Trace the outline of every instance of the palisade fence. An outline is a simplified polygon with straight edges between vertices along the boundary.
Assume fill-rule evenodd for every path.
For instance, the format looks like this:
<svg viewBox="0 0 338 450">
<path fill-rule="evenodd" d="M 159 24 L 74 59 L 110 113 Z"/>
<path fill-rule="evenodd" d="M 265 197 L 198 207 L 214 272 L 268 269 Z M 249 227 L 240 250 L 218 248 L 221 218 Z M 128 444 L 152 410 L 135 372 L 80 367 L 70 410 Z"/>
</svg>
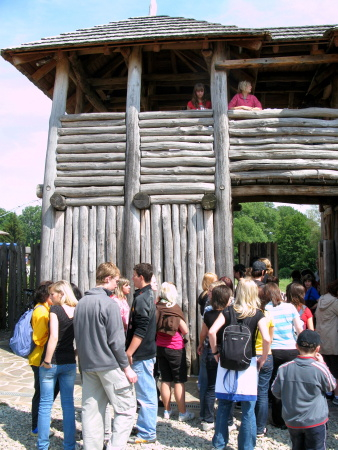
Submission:
<svg viewBox="0 0 338 450">
<path fill-rule="evenodd" d="M 6 329 L 13 330 L 14 326 L 21 315 L 29 306 L 31 299 L 25 289 L 35 290 L 39 278 L 40 258 L 40 244 L 35 244 L 28 248 L 23 244 L 9 244 L 3 243 L 0 247 L 0 329 Z M 26 254 L 30 254 L 30 265 L 26 265 Z"/>
</svg>

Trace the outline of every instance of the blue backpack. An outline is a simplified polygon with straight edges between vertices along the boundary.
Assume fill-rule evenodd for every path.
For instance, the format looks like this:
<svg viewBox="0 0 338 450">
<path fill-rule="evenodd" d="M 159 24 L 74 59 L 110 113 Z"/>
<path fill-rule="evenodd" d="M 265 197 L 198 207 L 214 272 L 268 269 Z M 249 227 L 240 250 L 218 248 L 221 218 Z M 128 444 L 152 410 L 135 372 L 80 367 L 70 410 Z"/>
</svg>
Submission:
<svg viewBox="0 0 338 450">
<path fill-rule="evenodd" d="M 13 335 L 9 342 L 9 345 L 14 354 L 23 357 L 28 357 L 29 355 L 34 349 L 36 345 L 34 342 L 32 337 L 33 331 L 31 324 L 31 320 L 34 309 L 30 309 L 25 312 L 20 318 L 15 326 Z"/>
</svg>

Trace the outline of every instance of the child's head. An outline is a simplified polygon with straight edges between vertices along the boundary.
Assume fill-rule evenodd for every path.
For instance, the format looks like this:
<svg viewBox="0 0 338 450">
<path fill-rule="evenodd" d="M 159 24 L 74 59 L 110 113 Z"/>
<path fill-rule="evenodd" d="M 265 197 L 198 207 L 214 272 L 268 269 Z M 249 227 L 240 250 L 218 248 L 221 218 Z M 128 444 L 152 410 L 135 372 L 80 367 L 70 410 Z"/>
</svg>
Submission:
<svg viewBox="0 0 338 450">
<path fill-rule="evenodd" d="M 314 281 L 315 281 L 312 275 L 310 274 L 306 274 L 303 278 L 303 284 L 306 289 L 310 289 L 308 288 L 312 287 Z"/>
<path fill-rule="evenodd" d="M 297 348 L 299 351 L 301 355 L 314 355 L 314 354 L 319 352 L 320 346 L 320 337 L 318 333 L 314 331 L 308 329 L 303 331 L 299 334 L 299 335 L 297 339 Z"/>
</svg>

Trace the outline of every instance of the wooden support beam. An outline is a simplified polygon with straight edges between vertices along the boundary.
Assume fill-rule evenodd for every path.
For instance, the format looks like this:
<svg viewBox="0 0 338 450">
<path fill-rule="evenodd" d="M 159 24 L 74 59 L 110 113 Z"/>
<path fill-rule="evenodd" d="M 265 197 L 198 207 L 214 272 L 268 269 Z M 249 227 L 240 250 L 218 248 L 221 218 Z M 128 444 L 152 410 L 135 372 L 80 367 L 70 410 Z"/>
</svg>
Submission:
<svg viewBox="0 0 338 450">
<path fill-rule="evenodd" d="M 45 58 L 54 57 L 54 50 L 53 52 L 45 53 L 31 53 L 25 54 L 27 53 L 21 54 L 16 54 L 12 56 L 12 63 L 17 66 L 17 65 L 24 64 L 30 62 L 36 61 L 37 62 Z"/>
<path fill-rule="evenodd" d="M 32 79 L 36 82 L 43 78 L 43 77 L 56 67 L 56 63 L 55 59 L 53 59 L 48 62 L 44 64 L 35 71 L 31 76 Z"/>
<path fill-rule="evenodd" d="M 256 51 L 260 50 L 262 46 L 262 40 L 246 40 L 242 39 L 244 40 L 228 41 L 229 46 L 230 45 L 232 45 Z"/>
<path fill-rule="evenodd" d="M 107 112 L 107 109 L 95 91 L 93 91 L 87 80 L 87 76 L 83 67 L 82 66 L 81 62 L 75 53 L 72 53 L 69 57 L 71 64 L 79 86 L 86 96 L 88 100 L 94 107 L 97 111 L 102 112 Z"/>
<path fill-rule="evenodd" d="M 279 67 L 283 67 L 296 65 L 315 64 L 323 64 L 338 63 L 338 54 L 326 54 L 324 55 L 312 55 L 290 56 L 283 57 L 261 58 L 246 59 L 230 60 L 219 60 L 215 62 L 215 69 L 220 71 L 225 70 L 244 68 Z"/>
</svg>

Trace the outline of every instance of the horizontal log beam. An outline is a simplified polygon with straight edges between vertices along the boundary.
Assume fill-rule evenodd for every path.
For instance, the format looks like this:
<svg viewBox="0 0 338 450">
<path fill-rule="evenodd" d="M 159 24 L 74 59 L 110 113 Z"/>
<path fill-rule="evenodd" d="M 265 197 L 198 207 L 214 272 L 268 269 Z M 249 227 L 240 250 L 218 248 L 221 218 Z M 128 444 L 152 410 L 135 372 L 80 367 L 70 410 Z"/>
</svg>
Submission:
<svg viewBox="0 0 338 450">
<path fill-rule="evenodd" d="M 124 188 L 120 186 L 115 186 L 111 187 L 78 187 L 80 188 L 74 187 L 59 187 L 54 191 L 62 196 L 75 198 L 88 197 L 111 196 L 120 196 L 124 195 Z"/>
<path fill-rule="evenodd" d="M 326 180 L 338 180 L 338 171 L 332 170 L 304 170 L 292 170 L 260 171 L 238 172 L 231 172 L 231 179 L 234 181 L 239 181 L 263 179 L 274 181 L 274 179 L 286 179 L 291 181 L 294 180 L 317 179 L 323 182 Z"/>
<path fill-rule="evenodd" d="M 261 194 L 253 197 L 245 196 L 237 196 L 232 198 L 235 204 L 241 203 L 254 202 L 280 202 L 294 204 L 300 204 L 304 205 L 306 204 L 313 205 L 328 204 L 337 205 L 338 203 L 338 196 L 327 197 L 318 195 L 317 196 L 313 195 L 309 196 L 300 195 L 288 196 L 281 197 L 277 195 L 269 194 L 270 195 L 264 194 L 264 188 L 267 186 L 261 186 L 262 190 Z"/>
<path fill-rule="evenodd" d="M 189 194 L 185 195 L 151 195 L 150 200 L 151 198 L 151 204 L 196 204 L 201 202 L 204 194 Z"/>
<path fill-rule="evenodd" d="M 142 158 L 162 158 L 183 157 L 187 156 L 190 157 L 213 157 L 215 156 L 214 151 L 210 151 L 200 150 L 194 151 L 174 149 L 170 149 L 170 151 L 142 151 L 141 154 Z"/>
<path fill-rule="evenodd" d="M 121 154 L 117 153 L 118 154 L 111 153 L 107 154 L 99 153 L 91 154 L 59 154 L 56 159 L 58 163 L 67 162 L 75 162 L 73 163 L 81 162 L 104 162 L 123 161 L 123 167 L 124 169 L 125 159 L 125 153 Z M 122 168 L 122 167 L 114 167 L 117 168 Z"/>
<path fill-rule="evenodd" d="M 230 129 L 230 136 L 248 137 L 253 136 L 268 136 L 272 135 L 277 136 L 283 135 L 290 136 L 294 135 L 301 136 L 306 135 L 306 137 L 311 136 L 338 136 L 338 128 L 314 128 L 306 127 L 292 127 L 256 127 L 253 129 L 244 128 L 242 129 Z"/>
<path fill-rule="evenodd" d="M 143 120 L 139 122 L 140 129 L 141 128 L 166 127 L 174 127 L 176 126 L 185 127 L 197 125 L 208 126 L 213 126 L 214 122 L 213 118 L 185 118 L 187 119 L 181 118 L 168 118 L 166 119 L 162 119 L 154 120 L 156 119 L 148 120 Z"/>
<path fill-rule="evenodd" d="M 291 150 L 296 152 L 300 150 L 311 151 L 325 150 L 330 151 L 334 151 L 338 150 L 338 143 L 336 144 L 330 143 L 332 144 L 323 144 L 317 145 L 301 144 L 293 143 L 289 144 L 272 143 L 266 144 L 255 146 L 254 149 L 256 151 L 277 150 L 278 151 Z M 236 151 L 245 151 L 249 150 L 253 148 L 251 145 L 235 145 L 230 148 Z"/>
<path fill-rule="evenodd" d="M 276 68 L 289 66 L 311 64 L 317 65 L 320 64 L 330 64 L 338 62 L 338 54 L 323 54 L 319 55 L 307 55 L 291 56 L 279 57 L 261 58 L 243 59 L 220 61 L 216 62 L 215 66 L 216 70 L 222 70 L 255 68 L 256 69 L 263 67 Z"/>
<path fill-rule="evenodd" d="M 209 183 L 214 183 L 214 175 L 197 175 L 170 175 L 170 183 Z M 154 183 L 164 183 L 168 182 L 168 175 L 141 175 L 141 184 Z"/>
<path fill-rule="evenodd" d="M 167 135 L 165 136 L 161 136 L 161 139 L 157 136 L 142 136 L 141 139 L 141 145 L 147 143 L 159 142 L 159 140 L 162 142 L 171 141 L 175 147 L 175 142 L 191 142 L 206 143 L 210 143 L 214 141 L 214 139 L 212 135 L 208 136 L 198 135 L 200 136 L 189 136 L 171 135 Z"/>
<path fill-rule="evenodd" d="M 269 159 L 265 160 L 264 159 L 257 161 L 251 161 L 247 160 L 243 161 L 230 162 L 230 170 L 232 173 L 235 172 L 253 170 L 276 170 L 285 168 L 289 169 L 291 167 L 294 169 L 326 169 L 328 170 L 333 169 L 338 170 L 338 161 L 326 160 L 306 160 L 308 159 L 276 160 L 270 161 Z"/>
<path fill-rule="evenodd" d="M 67 206 L 115 206 L 124 205 L 124 197 L 118 197 L 120 196 L 112 197 L 105 197 L 100 197 L 78 198 L 66 198 L 66 202 Z"/>
<path fill-rule="evenodd" d="M 172 167 L 162 167 L 160 170 L 162 175 L 170 176 L 173 175 L 210 175 L 215 173 L 215 167 L 187 167 L 176 166 Z M 158 168 L 150 168 L 141 166 L 141 175 L 156 175 L 160 172 Z"/>
<path fill-rule="evenodd" d="M 215 158 L 207 158 L 199 157 L 201 158 L 196 157 L 192 158 L 186 157 L 178 158 L 172 157 L 174 158 L 169 158 L 165 160 L 165 165 L 163 159 L 159 158 L 146 158 L 142 159 L 141 163 L 142 167 L 163 167 L 164 164 L 166 167 L 181 166 L 188 166 L 192 167 L 194 166 L 211 167 L 215 166 Z"/>
<path fill-rule="evenodd" d="M 124 177 L 118 176 L 113 177 L 105 176 L 99 177 L 57 177 L 54 183 L 56 187 L 68 187 L 89 186 L 124 186 Z"/>
<path fill-rule="evenodd" d="M 333 136 L 284 136 L 279 136 L 275 138 L 270 137 L 264 138 L 230 138 L 230 145 L 258 145 L 271 143 L 284 144 L 284 143 L 289 144 L 295 143 L 312 144 L 316 143 L 321 144 L 333 143 L 334 144 L 338 143 L 337 137 Z"/>
<path fill-rule="evenodd" d="M 160 183 L 155 183 L 153 184 L 142 184 L 140 187 L 140 191 L 148 194 L 149 195 L 174 194 L 180 194 L 183 192 L 187 194 L 202 194 L 215 191 L 215 185 L 212 183 L 182 183 L 178 184 Z"/>
<path fill-rule="evenodd" d="M 316 196 L 320 197 L 331 196 L 338 197 L 338 187 L 332 186 L 312 186 L 290 185 L 281 186 L 279 185 L 250 185 L 250 187 L 246 186 L 232 186 L 232 197 L 247 197 L 249 198 L 257 196 L 272 195 L 281 197 L 286 196 L 291 196 L 291 197 L 299 195 L 304 196 Z"/>
<path fill-rule="evenodd" d="M 106 170 L 86 170 L 64 171 L 57 171 L 57 177 L 70 177 L 68 178 L 77 177 L 95 177 L 108 176 L 113 177 L 117 176 L 117 177 L 126 175 L 124 170 L 114 170 L 108 169 Z"/>
<path fill-rule="evenodd" d="M 109 134 L 91 135 L 85 134 L 87 135 L 64 136 L 60 136 L 58 139 L 58 144 L 74 144 L 95 143 L 117 143 L 115 142 L 121 143 L 126 142 L 126 134 Z"/>
<path fill-rule="evenodd" d="M 213 117 L 213 110 L 187 110 L 185 111 L 170 111 L 140 112 L 139 117 L 140 121 L 144 120 L 159 119 L 186 118 L 201 118 L 205 117 L 208 118 Z"/>
<path fill-rule="evenodd" d="M 328 128 L 338 127 L 338 120 L 330 120 L 298 118 L 297 117 L 291 118 L 293 119 L 279 117 L 277 118 L 265 118 L 241 120 L 230 120 L 229 122 L 230 132 L 234 129 L 238 129 L 264 127 L 295 127 L 299 126 L 304 127 L 324 127 L 322 128 L 330 127 Z"/>
<path fill-rule="evenodd" d="M 78 135 L 105 134 L 125 134 L 126 132 L 126 128 L 124 124 L 123 126 L 101 127 L 84 127 L 72 128 L 58 128 L 58 132 L 59 136 L 73 136 Z"/>
<path fill-rule="evenodd" d="M 72 162 L 59 162 L 57 165 L 57 170 L 66 171 L 70 171 L 70 172 L 78 170 L 116 170 L 120 169 L 125 170 L 125 161 L 117 161 L 111 162 L 109 161 L 99 162 L 95 161 Z"/>
<path fill-rule="evenodd" d="M 66 121 L 62 123 L 62 127 L 65 128 L 69 128 L 90 127 L 104 127 L 125 126 L 125 120 L 123 119 L 121 120 L 97 120 L 89 121 L 91 120 L 85 121 Z"/>
<path fill-rule="evenodd" d="M 88 113 L 74 114 L 64 115 L 59 118 L 62 123 L 65 122 L 90 121 L 116 120 L 118 121 L 122 120 L 125 120 L 125 113 L 121 112 L 119 113 L 105 112 L 107 113 L 102 112 L 100 113 Z"/>
<path fill-rule="evenodd" d="M 300 150 L 295 149 L 285 150 L 280 147 L 278 150 L 272 150 L 268 151 L 260 150 L 243 150 L 239 151 L 235 150 L 230 150 L 229 154 L 230 160 L 255 160 L 259 161 L 262 159 L 289 159 L 289 160 L 301 158 L 304 159 L 338 159 L 338 151 L 316 150 Z M 292 161 L 289 163 L 292 164 Z"/>
<path fill-rule="evenodd" d="M 179 142 L 165 142 L 161 139 L 160 141 L 152 143 L 147 143 L 141 144 L 141 150 L 146 151 L 150 151 L 157 150 L 155 151 L 170 150 L 174 151 L 179 150 L 189 150 L 201 152 L 203 155 L 203 152 L 213 152 L 213 143 L 201 143 Z"/>
<path fill-rule="evenodd" d="M 319 118 L 321 117 L 325 119 L 328 118 L 338 118 L 338 109 L 324 108 L 307 108 L 303 109 L 269 109 L 257 111 L 233 110 L 228 110 L 228 115 L 229 119 L 243 119 L 266 118 L 294 117 L 297 118 Z"/>
<path fill-rule="evenodd" d="M 195 136 L 204 135 L 213 135 L 213 126 L 193 125 L 195 126 L 179 127 L 175 127 L 169 128 L 165 127 L 161 128 L 141 128 L 140 131 L 141 140 L 143 136 L 162 136 L 171 135 L 175 136 L 180 135 L 197 135 Z"/>
<path fill-rule="evenodd" d="M 112 153 L 120 153 L 120 157 L 125 157 L 126 143 L 121 143 L 118 142 L 114 143 L 99 143 L 67 144 L 58 144 L 56 150 L 58 154 L 74 154 L 95 153 L 107 152 Z"/>
</svg>

